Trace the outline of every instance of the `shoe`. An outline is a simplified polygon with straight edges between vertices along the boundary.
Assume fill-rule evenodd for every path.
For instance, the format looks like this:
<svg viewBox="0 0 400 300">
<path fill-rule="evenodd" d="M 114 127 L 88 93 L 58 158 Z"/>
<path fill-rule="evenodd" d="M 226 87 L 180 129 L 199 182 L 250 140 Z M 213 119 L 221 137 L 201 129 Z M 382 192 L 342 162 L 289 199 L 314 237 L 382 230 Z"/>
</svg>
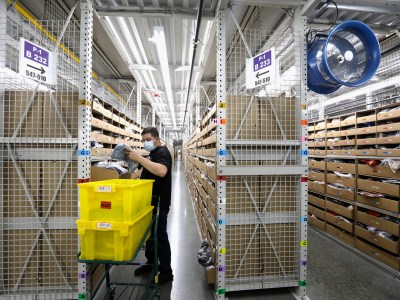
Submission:
<svg viewBox="0 0 400 300">
<path fill-rule="evenodd" d="M 136 275 L 134 276 L 139 276 L 148 274 L 152 272 L 153 270 L 153 266 L 148 264 L 145 264 L 141 266 L 136 269 L 134 273 Z"/>
<path fill-rule="evenodd" d="M 174 277 L 172 274 L 168 275 L 164 275 L 160 273 L 159 275 L 158 273 L 158 285 L 161 286 L 169 282 L 173 281 Z"/>
</svg>

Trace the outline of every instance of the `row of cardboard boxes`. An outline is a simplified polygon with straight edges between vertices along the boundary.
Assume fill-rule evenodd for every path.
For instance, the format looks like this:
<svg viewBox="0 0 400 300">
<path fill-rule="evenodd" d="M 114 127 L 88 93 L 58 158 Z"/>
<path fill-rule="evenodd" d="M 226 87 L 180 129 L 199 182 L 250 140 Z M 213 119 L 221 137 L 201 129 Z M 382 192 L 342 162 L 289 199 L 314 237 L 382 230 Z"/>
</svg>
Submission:
<svg viewBox="0 0 400 300">
<path fill-rule="evenodd" d="M 325 194 L 344 199 L 351 201 L 357 200 L 366 205 L 373 206 L 382 209 L 388 210 L 399 214 L 399 199 L 393 199 L 400 197 L 400 186 L 396 184 L 383 183 L 367 180 L 362 180 L 358 179 L 358 189 L 375 192 L 379 189 L 379 192 L 388 196 L 381 197 L 375 198 L 371 198 L 357 194 L 356 189 L 348 190 L 339 188 L 329 185 L 321 184 L 311 181 L 308 182 L 309 191 L 314 191 L 323 194 Z"/>
<path fill-rule="evenodd" d="M 215 133 L 208 137 L 203 139 L 204 135 L 205 136 L 215 128 L 217 124 L 215 122 L 211 122 L 211 123 L 202 129 L 201 132 L 198 133 L 191 138 L 186 145 L 191 146 L 199 146 L 199 142 L 203 142 L 202 141 L 205 143 L 201 143 L 200 146 L 212 143 L 213 142 L 208 142 L 214 140 L 210 137 L 215 136 L 214 138 L 216 141 L 216 133 Z"/>
<path fill-rule="evenodd" d="M 308 137 L 309 140 L 330 138 L 339 137 L 364 135 L 380 133 L 386 133 L 400 130 L 400 122 L 398 123 L 384 124 L 376 126 L 365 127 L 357 128 L 350 128 L 343 130 L 333 130 L 327 131 L 323 130 L 319 132 L 309 134 Z"/>
<path fill-rule="evenodd" d="M 126 119 L 125 117 L 120 117 L 119 115 L 115 114 L 111 111 L 105 108 L 100 104 L 94 101 L 93 104 L 93 111 L 96 111 L 105 117 L 119 123 L 124 126 L 130 126 L 134 129 L 133 130 L 139 133 L 141 132 L 141 128 L 127 120 Z"/>
<path fill-rule="evenodd" d="M 331 150 L 331 149 L 327 150 L 323 149 L 308 149 L 308 151 L 309 155 L 324 156 L 328 155 L 353 156 L 370 156 L 395 157 L 399 157 L 400 155 L 400 149 L 395 149 L 389 148 L 391 149 L 335 149 Z"/>
<path fill-rule="evenodd" d="M 379 108 L 379 111 L 373 110 L 368 111 L 370 112 L 358 112 L 352 115 L 347 115 L 330 119 L 310 122 L 308 127 L 308 131 L 322 130 L 326 129 L 342 127 L 348 126 L 356 124 L 361 124 L 371 122 L 400 118 L 400 110 L 381 111 L 386 108 Z M 398 104 L 389 106 L 387 107 L 395 108 Z"/>
<path fill-rule="evenodd" d="M 142 145 L 141 141 L 125 140 L 128 138 L 117 138 L 99 133 L 91 132 L 91 139 L 94 140 L 99 143 L 115 144 L 119 144 L 123 143 L 133 147 L 141 147 Z"/>
<path fill-rule="evenodd" d="M 110 157 L 113 151 L 113 149 L 109 148 L 91 148 L 91 152 L 90 152 L 92 157 Z M 125 141 L 124 143 L 133 147 L 135 147 L 133 146 L 139 147 L 138 144 L 133 143 L 135 142 L 129 142 Z M 140 151 L 142 155 L 145 155 L 149 153 L 143 149 Z"/>
<path fill-rule="evenodd" d="M 92 118 L 91 123 L 92 127 L 95 127 L 107 130 L 115 133 L 140 140 L 141 139 L 141 135 L 139 133 L 126 130 L 122 128 L 118 127 L 106 122 L 96 118 Z"/>
<path fill-rule="evenodd" d="M 309 149 L 310 148 L 339 147 L 341 146 L 345 147 L 352 146 L 364 146 L 380 144 L 388 144 L 386 145 L 392 144 L 399 145 L 400 143 L 400 136 L 391 136 L 389 137 L 368 138 L 362 139 L 346 139 L 331 141 L 327 140 L 319 141 L 313 141 L 309 140 L 308 145 Z"/>
<path fill-rule="evenodd" d="M 327 200 L 325 202 L 325 208 L 309 205 L 309 210 L 308 223 L 328 232 L 339 239 L 354 247 L 356 242 L 356 238 L 361 238 L 369 242 L 369 247 L 374 248 L 380 255 L 384 260 L 385 263 L 394 269 L 400 270 L 399 251 L 400 247 L 400 243 L 398 238 L 399 234 L 399 224 L 382 219 L 371 215 L 365 212 L 359 211 L 355 213 L 355 220 L 341 210 L 342 214 L 338 213 L 334 203 Z M 360 226 L 361 223 L 366 226 L 370 226 L 389 233 L 397 237 L 395 240 L 389 239 L 368 230 Z M 340 218 L 340 216 L 345 216 L 346 220 L 344 218 Z"/>
<path fill-rule="evenodd" d="M 354 159 L 348 159 L 349 163 L 341 162 L 334 162 L 322 160 L 309 159 L 308 164 L 310 170 L 315 169 L 315 170 L 330 171 L 337 171 L 339 172 L 356 174 L 357 173 L 361 175 L 367 175 L 383 177 L 394 178 L 400 178 L 400 173 L 394 173 L 388 166 L 384 166 L 378 165 L 370 166 L 366 164 L 360 163 Z M 342 160 L 344 158 L 338 158 Z"/>
<path fill-rule="evenodd" d="M 212 157 L 216 157 L 217 153 L 217 149 L 215 148 L 207 148 L 209 149 L 201 148 L 195 148 L 191 149 L 187 149 L 187 152 L 188 154 L 193 156 L 198 155 Z"/>
</svg>

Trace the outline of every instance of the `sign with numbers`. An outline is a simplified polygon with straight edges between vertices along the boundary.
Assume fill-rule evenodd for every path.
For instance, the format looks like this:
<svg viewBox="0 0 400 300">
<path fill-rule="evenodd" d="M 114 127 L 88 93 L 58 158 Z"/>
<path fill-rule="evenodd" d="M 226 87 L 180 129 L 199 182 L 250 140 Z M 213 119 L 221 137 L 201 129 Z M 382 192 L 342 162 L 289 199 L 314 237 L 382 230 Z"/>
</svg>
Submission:
<svg viewBox="0 0 400 300">
<path fill-rule="evenodd" d="M 246 88 L 251 89 L 263 86 L 271 82 L 275 81 L 275 74 L 276 70 L 275 69 L 276 65 L 275 58 L 275 49 L 271 47 L 271 49 L 260 54 L 254 57 L 246 59 Z"/>
<path fill-rule="evenodd" d="M 19 68 L 19 74 L 34 80 L 52 85 L 56 84 L 56 70 L 55 55 L 51 52 L 46 49 L 31 42 L 25 39 L 20 38 Z"/>
</svg>

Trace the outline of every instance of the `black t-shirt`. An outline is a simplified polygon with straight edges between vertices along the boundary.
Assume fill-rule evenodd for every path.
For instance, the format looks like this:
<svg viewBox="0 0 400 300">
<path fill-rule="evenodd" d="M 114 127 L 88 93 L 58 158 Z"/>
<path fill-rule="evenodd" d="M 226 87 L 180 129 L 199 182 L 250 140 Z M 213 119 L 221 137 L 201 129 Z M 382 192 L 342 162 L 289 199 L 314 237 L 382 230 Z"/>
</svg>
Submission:
<svg viewBox="0 0 400 300">
<path fill-rule="evenodd" d="M 154 198 L 160 196 L 160 209 L 167 210 L 169 209 L 171 202 L 171 197 L 172 175 L 171 177 L 172 159 L 170 153 L 167 147 L 163 146 L 157 146 L 154 150 L 150 152 L 150 159 L 152 162 L 159 163 L 167 167 L 167 173 L 165 177 L 160 177 L 153 174 L 143 167 L 141 179 L 152 179 L 156 181 L 153 184 L 153 193 L 152 191 L 153 198 L 152 205 L 158 205 L 154 202 Z"/>
</svg>

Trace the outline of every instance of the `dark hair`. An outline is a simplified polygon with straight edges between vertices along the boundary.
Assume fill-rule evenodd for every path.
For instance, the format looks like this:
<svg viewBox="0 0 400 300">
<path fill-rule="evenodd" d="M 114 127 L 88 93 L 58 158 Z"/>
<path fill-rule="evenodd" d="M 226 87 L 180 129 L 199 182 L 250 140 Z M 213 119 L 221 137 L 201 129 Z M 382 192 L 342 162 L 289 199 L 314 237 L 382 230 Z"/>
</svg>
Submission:
<svg viewBox="0 0 400 300">
<path fill-rule="evenodd" d="M 149 133 L 150 135 L 151 133 L 151 136 L 155 138 L 159 138 L 159 133 L 157 129 L 158 128 L 152 127 L 146 127 L 148 128 L 144 128 L 141 134 L 142 136 Z"/>
</svg>

